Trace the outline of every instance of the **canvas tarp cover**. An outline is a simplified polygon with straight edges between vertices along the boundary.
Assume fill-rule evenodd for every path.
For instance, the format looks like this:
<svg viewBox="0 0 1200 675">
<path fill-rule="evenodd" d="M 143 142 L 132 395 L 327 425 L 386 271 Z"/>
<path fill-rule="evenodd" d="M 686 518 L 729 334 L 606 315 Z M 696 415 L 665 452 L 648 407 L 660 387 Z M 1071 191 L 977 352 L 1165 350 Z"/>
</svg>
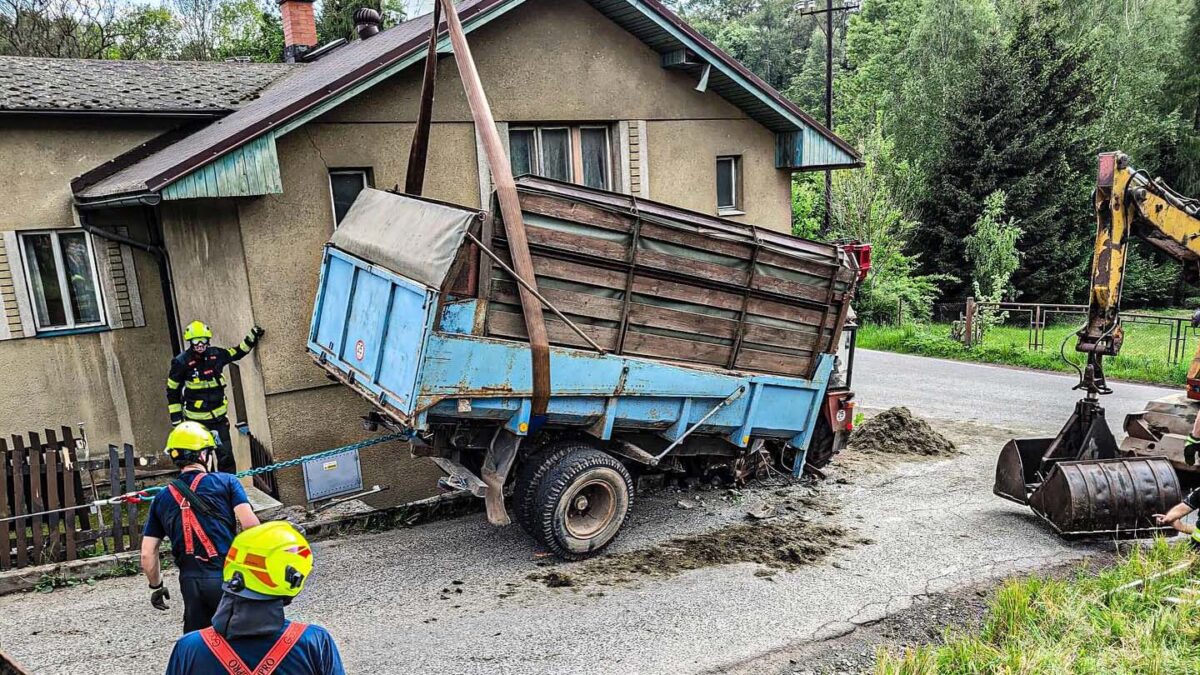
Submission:
<svg viewBox="0 0 1200 675">
<path fill-rule="evenodd" d="M 434 288 L 440 288 L 452 265 L 468 228 L 479 213 L 384 191 L 367 188 L 360 193 L 329 241 L 337 248 L 410 279 Z"/>
</svg>

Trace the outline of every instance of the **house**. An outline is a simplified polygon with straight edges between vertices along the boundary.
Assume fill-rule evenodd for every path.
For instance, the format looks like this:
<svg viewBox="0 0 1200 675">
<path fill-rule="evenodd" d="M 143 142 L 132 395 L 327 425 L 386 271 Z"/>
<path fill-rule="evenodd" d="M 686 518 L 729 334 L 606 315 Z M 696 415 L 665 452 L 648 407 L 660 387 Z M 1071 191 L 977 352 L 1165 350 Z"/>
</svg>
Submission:
<svg viewBox="0 0 1200 675">
<path fill-rule="evenodd" d="M 6 159 L 0 171 L 8 198 L 0 208 L 0 291 L 7 323 L 0 326 L 0 376 L 6 384 L 5 433 L 83 421 L 93 444 L 131 440 L 142 452 L 157 451 L 168 429 L 163 383 L 181 325 L 197 317 L 212 325 L 218 343 L 233 344 L 256 322 L 267 330 L 266 339 L 230 378 L 231 417 L 244 431 L 234 439 L 240 466 L 248 466 L 251 436 L 280 460 L 360 440 L 365 404 L 310 363 L 305 345 L 322 247 L 361 187 L 403 185 L 431 19 L 427 15 L 342 46 L 317 49 L 311 2 L 282 0 L 289 64 L 119 63 L 0 58 L 0 151 Z M 458 8 L 515 173 L 534 173 L 633 194 L 786 232 L 790 227 L 790 177 L 794 171 L 857 166 L 854 150 L 701 36 L 655 0 L 464 0 Z M 490 176 L 456 69 L 445 61 L 439 68 L 425 188 L 426 196 L 472 206 L 489 205 Z M 362 452 L 364 484 L 389 485 L 385 500 L 394 503 L 429 495 L 437 471 L 386 444 Z M 304 502 L 303 478 L 294 470 L 279 475 L 282 500 Z"/>
</svg>

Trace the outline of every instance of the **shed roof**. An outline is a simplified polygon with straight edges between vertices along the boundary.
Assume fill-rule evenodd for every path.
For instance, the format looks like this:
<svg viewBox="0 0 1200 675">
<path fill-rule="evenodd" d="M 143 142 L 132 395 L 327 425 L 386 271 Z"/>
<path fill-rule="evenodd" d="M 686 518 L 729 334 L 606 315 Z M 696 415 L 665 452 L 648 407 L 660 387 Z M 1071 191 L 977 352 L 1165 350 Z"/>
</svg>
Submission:
<svg viewBox="0 0 1200 675">
<path fill-rule="evenodd" d="M 295 67 L 287 64 L 190 62 L 178 61 L 120 61 L 2 56 L 0 60 L 0 111 L 43 113 L 127 113 L 196 116 L 220 116 L 237 109 L 257 97 L 259 91 Z"/>
<path fill-rule="evenodd" d="M 96 183 L 83 187 L 76 195 L 81 201 L 104 200 L 121 196 L 154 193 L 234 149 L 270 132 L 294 128 L 297 119 L 356 93 L 365 85 L 422 59 L 433 15 L 427 14 L 388 29 L 367 40 L 355 41 L 275 81 L 254 99 L 226 117 Z M 659 51 L 689 48 L 714 66 L 710 87 L 774 131 L 804 131 L 820 138 L 842 158 L 841 166 L 855 165 L 859 160 L 854 149 L 702 36 L 656 0 L 586 0 L 604 14 Z M 521 4 L 525 0 L 463 0 L 455 4 L 467 31 Z"/>
</svg>

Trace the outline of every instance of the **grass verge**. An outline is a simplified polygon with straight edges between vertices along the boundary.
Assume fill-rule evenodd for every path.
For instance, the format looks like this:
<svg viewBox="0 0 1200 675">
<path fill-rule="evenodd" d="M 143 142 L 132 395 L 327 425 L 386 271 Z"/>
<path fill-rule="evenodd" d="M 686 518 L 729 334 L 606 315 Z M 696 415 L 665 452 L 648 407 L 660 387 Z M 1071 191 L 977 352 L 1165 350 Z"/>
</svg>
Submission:
<svg viewBox="0 0 1200 675">
<path fill-rule="evenodd" d="M 947 632 L 941 645 L 923 646 L 899 652 L 880 651 L 877 656 L 876 675 L 927 675 L 947 673 L 1135 673 L 1164 674 L 1200 672 L 1200 600 L 1182 591 L 1200 579 L 1196 564 L 1184 572 L 1146 581 L 1141 588 L 1117 590 L 1121 585 L 1159 573 L 1195 555 L 1187 542 L 1170 543 L 1160 538 L 1147 548 L 1137 547 L 1116 566 L 1098 572 L 1083 567 L 1073 578 L 1059 580 L 1036 576 L 1007 582 L 995 593 L 979 631 L 964 633 Z M 1186 604 L 1174 605 L 1167 598 L 1191 598 Z"/>
<path fill-rule="evenodd" d="M 990 329 L 980 344 L 968 348 L 950 338 L 950 324 L 912 324 L 901 326 L 883 326 L 863 325 L 858 331 L 857 346 L 862 348 L 968 361 L 1028 367 L 1043 370 L 1075 373 L 1074 369 L 1060 358 L 1059 349 L 1063 339 L 1068 338 L 1065 352 L 1077 365 L 1085 360 L 1074 349 L 1074 326 L 1050 326 L 1045 329 L 1045 348 L 1035 351 L 1028 347 L 1028 330 L 1023 327 L 1000 326 Z M 1105 375 L 1113 379 L 1169 385 L 1183 386 L 1194 344 L 1190 339 L 1180 363 L 1169 365 L 1170 329 L 1166 326 L 1136 326 L 1130 327 L 1120 355 L 1105 359 Z"/>
</svg>

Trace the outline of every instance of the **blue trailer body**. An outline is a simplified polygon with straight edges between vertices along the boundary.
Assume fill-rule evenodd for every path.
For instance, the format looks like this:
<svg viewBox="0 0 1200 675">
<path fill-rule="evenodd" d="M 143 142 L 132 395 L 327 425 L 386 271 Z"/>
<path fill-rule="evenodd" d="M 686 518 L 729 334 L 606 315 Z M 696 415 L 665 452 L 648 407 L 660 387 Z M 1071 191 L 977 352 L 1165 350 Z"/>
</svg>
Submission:
<svg viewBox="0 0 1200 675">
<path fill-rule="evenodd" d="M 625 432 L 650 432 L 672 442 L 687 434 L 721 438 L 742 449 L 757 439 L 784 440 L 797 449 L 792 470 L 798 476 L 824 400 L 835 356 L 819 353 L 812 378 L 758 374 L 560 347 L 551 347 L 551 392 L 545 420 L 533 420 L 530 415 L 531 375 L 529 345 L 525 342 L 485 337 L 478 326 L 479 301 L 447 299 L 438 290 L 328 245 L 325 252 L 308 343 L 310 354 L 335 377 L 358 392 L 399 425 L 419 433 L 440 422 L 458 420 L 499 422 L 521 437 L 541 427 L 580 427 L 602 441 Z"/>
</svg>

